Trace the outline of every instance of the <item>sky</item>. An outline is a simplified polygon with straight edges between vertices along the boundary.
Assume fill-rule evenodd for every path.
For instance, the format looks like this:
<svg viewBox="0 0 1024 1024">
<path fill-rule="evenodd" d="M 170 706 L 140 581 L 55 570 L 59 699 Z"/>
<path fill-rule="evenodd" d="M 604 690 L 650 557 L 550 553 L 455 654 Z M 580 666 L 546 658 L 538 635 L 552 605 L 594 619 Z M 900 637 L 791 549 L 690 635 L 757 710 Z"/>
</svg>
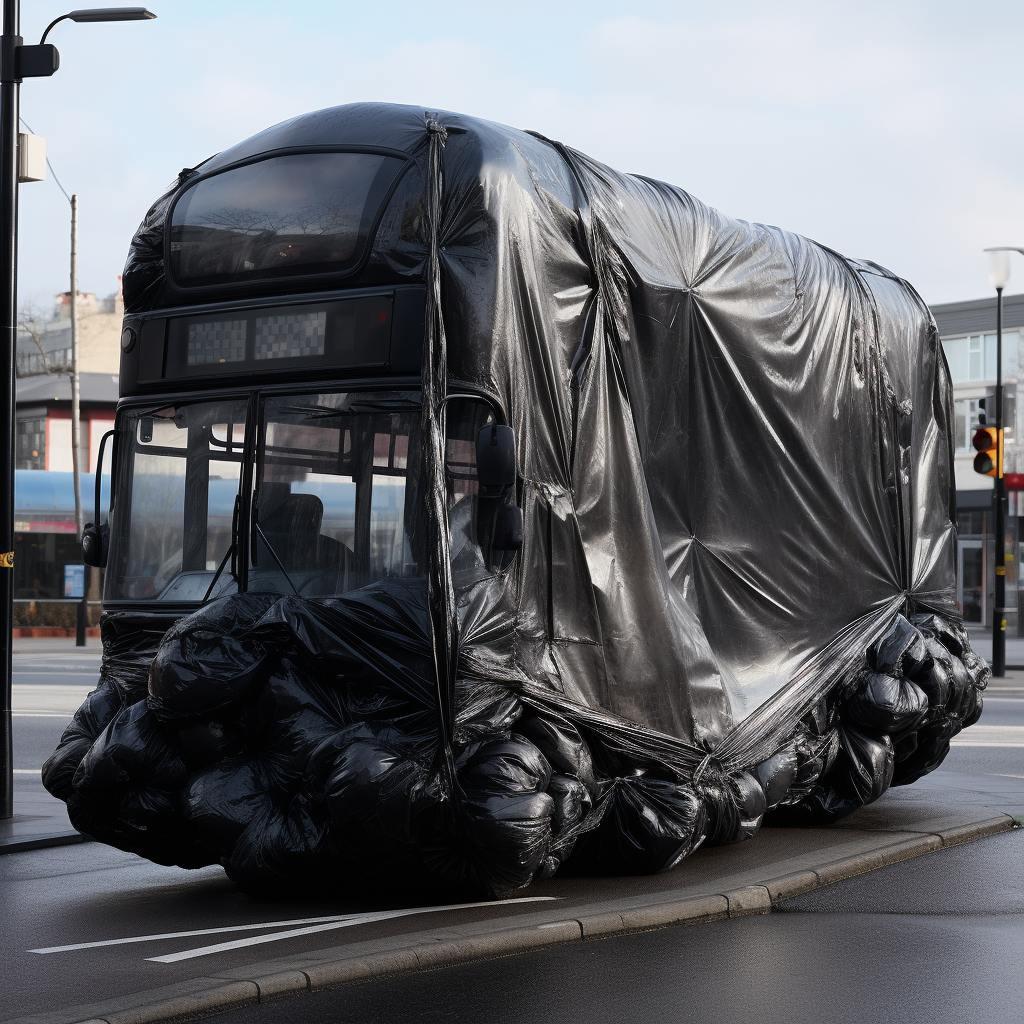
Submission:
<svg viewBox="0 0 1024 1024">
<path fill-rule="evenodd" d="M 630 2 L 527 0 L 491 5 L 453 0 L 359 4 L 340 0 L 150 0 L 158 20 L 119 24 L 60 24 L 47 39 L 61 50 L 61 69 L 51 78 L 24 81 L 20 113 L 33 132 L 46 137 L 48 157 L 61 183 L 80 203 L 79 288 L 104 297 L 115 290 L 131 237 L 148 208 L 180 171 L 285 118 L 315 109 L 362 100 L 414 103 L 537 130 L 618 168 L 674 183 L 728 215 L 794 230 L 851 257 L 871 259 L 910 281 L 930 304 L 990 296 L 985 246 L 1024 244 L 1024 2 L 841 2 Z M 21 186 L 19 304 L 47 308 L 57 292 L 68 290 L 70 206 L 52 178 Z M 22 36 L 31 44 L 64 9 L 40 0 L 22 0 Z M 1014 256 L 1008 293 L 1024 292 L 1024 256 Z"/>
</svg>

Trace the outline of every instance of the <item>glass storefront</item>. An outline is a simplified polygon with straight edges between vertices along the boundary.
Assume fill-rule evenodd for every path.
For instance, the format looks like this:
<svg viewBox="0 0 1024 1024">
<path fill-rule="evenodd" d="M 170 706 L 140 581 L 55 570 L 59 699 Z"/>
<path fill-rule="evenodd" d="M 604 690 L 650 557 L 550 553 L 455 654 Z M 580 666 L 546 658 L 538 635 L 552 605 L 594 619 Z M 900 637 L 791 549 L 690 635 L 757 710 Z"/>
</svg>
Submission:
<svg viewBox="0 0 1024 1024">
<path fill-rule="evenodd" d="M 993 531 L 994 515 L 988 510 L 959 510 L 958 557 L 958 602 L 967 625 L 991 630 L 995 600 L 995 539 Z M 1005 543 L 1007 630 L 1010 635 L 1024 635 L 1024 619 L 1018 615 L 1020 578 L 1019 567 L 1024 547 L 1019 516 L 1005 516 Z"/>
</svg>

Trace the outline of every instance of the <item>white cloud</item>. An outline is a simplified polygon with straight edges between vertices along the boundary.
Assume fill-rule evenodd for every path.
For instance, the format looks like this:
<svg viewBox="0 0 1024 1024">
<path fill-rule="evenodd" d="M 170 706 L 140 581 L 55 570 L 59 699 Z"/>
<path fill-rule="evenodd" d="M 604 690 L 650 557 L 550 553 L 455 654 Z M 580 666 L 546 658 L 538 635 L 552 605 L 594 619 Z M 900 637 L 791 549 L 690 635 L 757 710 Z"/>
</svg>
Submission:
<svg viewBox="0 0 1024 1024">
<path fill-rule="evenodd" d="M 424 103 L 536 129 L 621 168 L 667 179 L 734 216 L 780 224 L 853 255 L 873 259 L 910 278 L 930 302 L 987 294 L 983 246 L 1024 241 L 1024 141 L 1015 130 L 1024 113 L 1017 55 L 1024 49 L 1024 10 L 1011 3 L 861 3 L 857 5 L 636 2 L 629 17 L 610 1 L 554 4 L 525 0 L 514 7 L 487 8 L 459 0 L 427 6 L 406 1 L 372 9 L 303 0 L 291 3 L 177 0 L 154 23 L 117 26 L 62 26 L 53 39 L 62 50 L 63 68 L 53 79 L 25 83 L 22 114 L 48 141 L 52 161 L 66 188 L 82 195 L 82 286 L 103 293 L 113 289 L 130 237 L 146 209 L 178 171 L 290 115 L 359 98 Z M 67 287 L 67 205 L 52 182 L 23 187 L 21 288 L 28 295 Z M 26 11 L 25 37 L 38 32 Z"/>
</svg>

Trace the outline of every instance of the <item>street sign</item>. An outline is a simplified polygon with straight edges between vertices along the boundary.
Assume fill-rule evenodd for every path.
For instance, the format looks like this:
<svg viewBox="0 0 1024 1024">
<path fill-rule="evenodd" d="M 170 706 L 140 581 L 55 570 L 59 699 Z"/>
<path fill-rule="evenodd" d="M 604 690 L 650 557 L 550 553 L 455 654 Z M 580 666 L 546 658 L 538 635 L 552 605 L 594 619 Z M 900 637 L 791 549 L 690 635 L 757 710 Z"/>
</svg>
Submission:
<svg viewBox="0 0 1024 1024">
<path fill-rule="evenodd" d="M 81 598 L 85 596 L 85 564 L 66 564 L 64 576 L 64 598 Z"/>
</svg>

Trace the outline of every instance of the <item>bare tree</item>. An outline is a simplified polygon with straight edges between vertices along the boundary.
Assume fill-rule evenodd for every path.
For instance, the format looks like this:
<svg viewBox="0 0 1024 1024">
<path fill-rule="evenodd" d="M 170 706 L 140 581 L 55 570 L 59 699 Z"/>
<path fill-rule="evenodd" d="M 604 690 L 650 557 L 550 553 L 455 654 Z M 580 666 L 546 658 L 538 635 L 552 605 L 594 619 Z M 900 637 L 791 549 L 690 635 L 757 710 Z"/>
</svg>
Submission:
<svg viewBox="0 0 1024 1024">
<path fill-rule="evenodd" d="M 52 315 L 35 301 L 29 301 L 23 305 L 19 311 L 17 322 L 19 335 L 30 337 L 39 351 L 44 373 L 49 374 L 55 372 L 66 372 L 66 367 L 62 365 L 51 365 L 46 351 L 43 345 L 43 340 L 46 334 L 46 324 L 52 320 Z M 23 375 L 19 366 L 19 377 Z"/>
</svg>

